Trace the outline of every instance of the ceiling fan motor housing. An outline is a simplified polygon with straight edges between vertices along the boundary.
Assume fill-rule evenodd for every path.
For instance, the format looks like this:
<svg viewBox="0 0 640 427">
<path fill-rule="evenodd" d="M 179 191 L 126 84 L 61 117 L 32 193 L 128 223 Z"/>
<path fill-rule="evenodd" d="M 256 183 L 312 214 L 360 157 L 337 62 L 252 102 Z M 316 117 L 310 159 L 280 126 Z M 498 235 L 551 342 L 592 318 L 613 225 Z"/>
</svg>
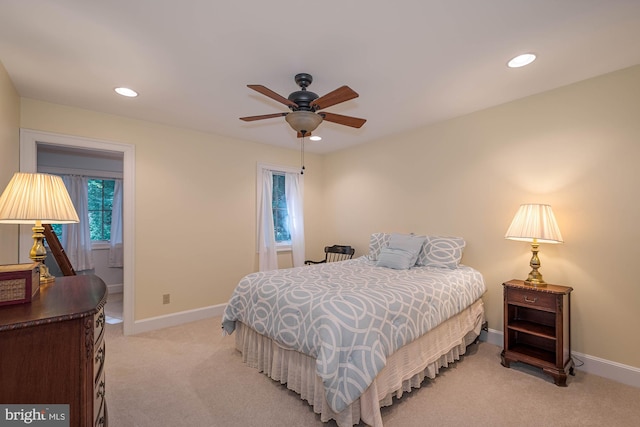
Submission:
<svg viewBox="0 0 640 427">
<path fill-rule="evenodd" d="M 297 104 L 298 108 L 290 107 L 293 111 L 314 111 L 311 106 L 311 102 L 319 97 L 316 93 L 309 91 L 305 90 L 302 90 L 291 93 L 288 97 L 288 99 L 296 104 Z"/>
<path fill-rule="evenodd" d="M 313 79 L 311 75 L 307 73 L 300 73 L 295 76 L 295 81 L 301 88 L 301 90 L 293 92 L 288 96 L 289 100 L 297 104 L 298 108 L 290 107 L 293 111 L 315 111 L 311 106 L 311 102 L 320 97 L 315 93 L 307 90 L 306 88 L 312 83 Z"/>
</svg>

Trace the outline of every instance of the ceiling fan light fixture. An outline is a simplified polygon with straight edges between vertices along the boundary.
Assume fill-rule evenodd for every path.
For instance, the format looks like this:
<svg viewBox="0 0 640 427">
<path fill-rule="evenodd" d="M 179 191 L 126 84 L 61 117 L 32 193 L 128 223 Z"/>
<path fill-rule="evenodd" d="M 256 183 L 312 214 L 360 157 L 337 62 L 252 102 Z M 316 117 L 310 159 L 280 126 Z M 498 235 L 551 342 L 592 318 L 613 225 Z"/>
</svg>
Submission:
<svg viewBox="0 0 640 427">
<path fill-rule="evenodd" d="M 313 112 L 307 111 L 294 111 L 287 114 L 285 118 L 291 127 L 297 132 L 305 133 L 309 133 L 315 130 L 319 125 L 323 119 L 320 115 Z"/>
</svg>

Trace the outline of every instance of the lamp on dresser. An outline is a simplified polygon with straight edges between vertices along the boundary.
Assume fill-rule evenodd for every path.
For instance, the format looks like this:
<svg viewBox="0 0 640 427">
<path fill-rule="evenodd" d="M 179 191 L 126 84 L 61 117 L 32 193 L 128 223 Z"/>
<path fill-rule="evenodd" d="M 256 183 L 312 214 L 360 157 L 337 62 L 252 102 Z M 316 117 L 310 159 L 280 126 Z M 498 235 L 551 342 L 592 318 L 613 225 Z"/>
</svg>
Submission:
<svg viewBox="0 0 640 427">
<path fill-rule="evenodd" d="M 540 261 L 538 255 L 539 247 L 539 243 L 551 243 L 555 244 L 564 242 L 554 215 L 550 205 L 542 204 L 523 204 L 519 208 L 514 217 L 512 222 L 505 235 L 506 239 L 521 241 L 531 242 L 532 257 L 530 263 L 532 269 L 524 283 L 528 285 L 539 287 L 543 287 L 547 284 L 543 279 L 542 274 L 538 271 L 540 266 Z"/>
<path fill-rule="evenodd" d="M 59 176 L 40 173 L 25 173 L 17 172 L 12 178 L 0 198 L 0 223 L 21 224 L 34 224 L 32 228 L 34 243 L 30 253 L 30 258 L 35 262 L 40 263 L 40 283 L 47 283 L 55 280 L 43 263 L 46 256 L 46 250 L 43 243 L 44 237 L 42 224 L 59 224 L 78 223 L 79 219 L 70 197 L 62 180 Z"/>
</svg>

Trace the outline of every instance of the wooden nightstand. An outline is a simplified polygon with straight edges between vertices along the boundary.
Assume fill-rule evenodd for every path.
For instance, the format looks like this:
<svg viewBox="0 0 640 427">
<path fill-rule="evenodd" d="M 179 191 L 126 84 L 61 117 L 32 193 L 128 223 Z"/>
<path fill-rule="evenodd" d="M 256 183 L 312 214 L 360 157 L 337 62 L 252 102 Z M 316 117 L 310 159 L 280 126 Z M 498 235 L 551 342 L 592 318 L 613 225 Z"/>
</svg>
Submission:
<svg viewBox="0 0 640 427">
<path fill-rule="evenodd" d="M 535 287 L 527 285 L 521 280 L 511 280 L 503 283 L 504 295 L 504 348 L 501 354 L 502 365 L 508 368 L 511 362 L 523 362 L 543 369 L 545 373 L 552 376 L 556 385 L 566 387 L 567 373 L 573 375 L 574 365 L 571 355 L 570 342 L 570 294 L 573 288 L 549 284 L 545 287 Z"/>
</svg>

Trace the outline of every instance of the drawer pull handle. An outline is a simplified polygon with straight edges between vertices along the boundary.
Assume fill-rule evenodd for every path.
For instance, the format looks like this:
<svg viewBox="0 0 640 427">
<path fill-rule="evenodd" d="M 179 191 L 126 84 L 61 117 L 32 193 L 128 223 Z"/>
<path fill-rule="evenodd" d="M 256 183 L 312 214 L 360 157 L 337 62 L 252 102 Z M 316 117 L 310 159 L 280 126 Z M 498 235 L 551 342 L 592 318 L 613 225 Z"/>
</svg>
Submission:
<svg viewBox="0 0 640 427">
<path fill-rule="evenodd" d="M 524 301 L 528 303 L 536 303 L 538 298 L 536 297 L 532 299 L 529 299 L 526 295 L 524 297 Z"/>
</svg>

